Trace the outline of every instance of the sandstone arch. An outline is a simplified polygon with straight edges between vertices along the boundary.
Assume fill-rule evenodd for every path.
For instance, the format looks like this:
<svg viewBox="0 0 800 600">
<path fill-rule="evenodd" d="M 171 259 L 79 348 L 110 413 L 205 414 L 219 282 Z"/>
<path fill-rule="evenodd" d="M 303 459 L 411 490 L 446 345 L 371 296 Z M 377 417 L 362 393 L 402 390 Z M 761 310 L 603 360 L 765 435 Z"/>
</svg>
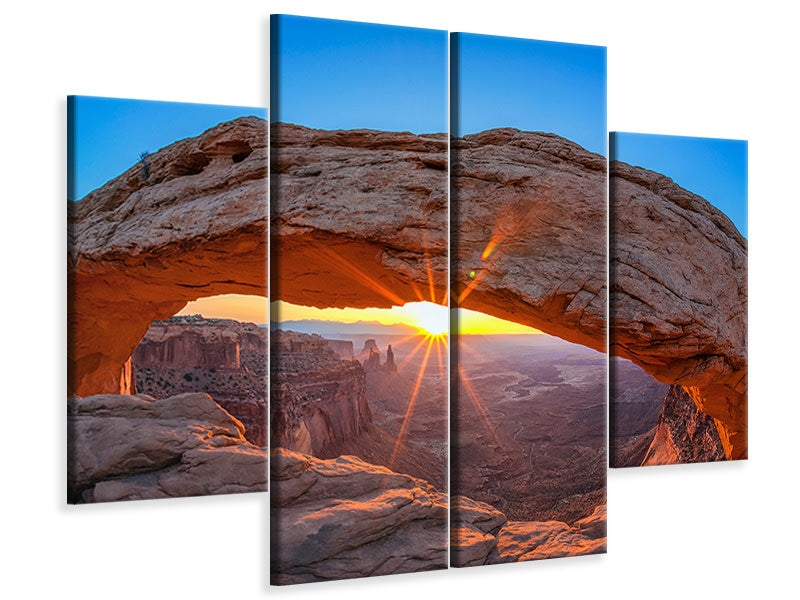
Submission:
<svg viewBox="0 0 800 600">
<path fill-rule="evenodd" d="M 457 192 L 460 228 L 453 249 L 458 267 L 454 293 L 463 297 L 463 306 L 519 322 L 596 349 L 604 350 L 606 290 L 605 285 L 605 160 L 558 136 L 501 129 L 469 136 L 454 142 L 454 188 Z M 701 409 L 715 419 L 728 458 L 747 457 L 747 358 L 746 354 L 747 244 L 726 216 L 703 199 L 681 188 L 662 175 L 616 162 L 611 167 L 612 204 L 617 230 L 612 233 L 611 261 L 612 353 L 630 359 L 661 382 L 682 385 Z M 509 240 L 501 250 L 481 261 L 488 239 Z M 466 273 L 475 269 L 474 285 Z"/>
<path fill-rule="evenodd" d="M 124 365 L 151 321 L 172 315 L 191 299 L 225 293 L 265 293 L 264 122 L 250 117 L 217 126 L 197 138 L 178 142 L 152 155 L 147 179 L 140 164 L 72 206 L 71 233 L 70 393 L 130 392 Z M 272 127 L 272 186 L 280 185 L 280 197 L 273 196 L 272 233 L 274 298 L 312 306 L 386 307 L 416 300 L 444 300 L 447 287 L 447 136 L 367 131 L 321 131 L 283 124 Z M 555 135 L 499 129 L 453 140 L 452 184 L 461 228 L 452 232 L 455 264 L 452 293 L 463 298 L 462 306 L 532 326 L 565 339 L 601 350 L 605 349 L 605 180 L 606 159 Z M 657 174 L 619 164 L 612 171 L 617 200 L 636 207 L 616 250 L 612 300 L 619 308 L 613 333 L 614 349 L 662 381 L 684 385 L 700 408 L 715 418 L 729 458 L 746 456 L 746 243 L 721 212 Z M 659 226 L 656 234 L 645 227 L 644 214 Z M 484 256 L 489 239 L 501 248 Z"/>
<path fill-rule="evenodd" d="M 133 389 L 129 357 L 153 320 L 166 319 L 180 310 L 189 301 L 208 296 L 230 293 L 266 296 L 266 170 L 267 146 L 264 120 L 248 116 L 216 126 L 197 137 L 179 141 L 155 153 L 79 201 L 69 205 L 69 302 L 68 393 L 82 396 L 101 393 L 132 393 Z"/>
</svg>

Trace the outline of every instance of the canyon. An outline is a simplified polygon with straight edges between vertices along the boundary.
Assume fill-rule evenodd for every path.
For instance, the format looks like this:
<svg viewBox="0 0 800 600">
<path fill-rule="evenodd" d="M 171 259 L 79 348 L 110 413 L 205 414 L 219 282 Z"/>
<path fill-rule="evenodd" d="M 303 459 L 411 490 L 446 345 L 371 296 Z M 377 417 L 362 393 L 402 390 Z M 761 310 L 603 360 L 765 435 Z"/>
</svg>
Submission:
<svg viewBox="0 0 800 600">
<path fill-rule="evenodd" d="M 267 329 L 252 323 L 244 323 L 230 319 L 209 319 L 196 315 L 170 317 L 167 321 L 154 322 L 134 351 L 132 357 L 132 370 L 136 391 L 158 399 L 189 392 L 201 392 L 209 394 L 215 402 L 245 425 L 245 438 L 257 446 L 267 446 L 266 415 L 268 387 L 267 378 Z"/>
<path fill-rule="evenodd" d="M 381 352 L 373 336 L 368 339 L 367 349 L 352 360 L 341 359 L 327 339 L 315 334 L 307 334 L 278 329 L 273 331 L 271 343 L 271 388 L 270 419 L 272 446 L 300 452 L 319 458 L 335 458 L 341 455 L 354 455 L 370 463 L 387 467 L 425 480 L 439 490 L 444 490 L 447 477 L 447 405 L 444 372 L 437 362 L 423 366 L 421 353 L 412 356 L 413 348 L 420 340 L 400 342 L 397 349 L 401 367 L 393 363 L 380 363 Z M 420 382 L 413 410 L 406 414 L 419 375 Z M 405 433 L 402 445 L 397 442 L 405 422 Z M 388 350 L 389 343 L 379 337 L 384 348 Z M 387 340 L 397 341 L 397 336 L 387 336 Z"/>
<path fill-rule="evenodd" d="M 509 520 L 538 522 L 555 520 L 571 525 L 590 516 L 606 499 L 606 405 L 605 396 L 606 358 L 599 352 L 543 334 L 524 335 L 462 335 L 459 339 L 459 361 L 457 377 L 451 387 L 453 398 L 451 406 L 451 492 L 488 504 L 505 514 Z"/>
<path fill-rule="evenodd" d="M 625 217 L 615 220 L 610 296 L 605 284 L 605 159 L 555 135 L 500 128 L 451 141 L 454 273 L 451 294 L 460 306 L 521 323 L 590 349 L 603 350 L 607 297 L 612 300 L 611 350 L 671 387 L 673 403 L 652 438 L 665 448 L 688 432 L 711 447 L 709 425 L 685 410 L 687 398 L 714 423 L 725 458 L 746 458 L 746 243 L 722 213 L 660 175 L 623 164 L 612 164 L 612 212 L 626 205 Z M 223 124 L 150 155 L 147 170 L 140 163 L 69 207 L 69 349 L 70 497 L 76 502 L 263 489 L 264 452 L 245 439 L 245 426 L 203 393 L 176 394 L 162 399 L 136 394 L 135 350 L 153 324 L 172 317 L 191 300 L 225 293 L 266 295 L 266 145 L 264 121 L 250 117 Z M 410 392 L 413 374 L 395 391 L 392 371 L 368 370 L 343 347 L 296 335 L 274 336 L 284 360 L 273 365 L 273 403 L 287 408 L 271 417 L 279 445 L 273 472 L 276 527 L 287 528 L 274 564 L 287 582 L 322 578 L 327 573 L 358 577 L 352 563 L 362 560 L 370 574 L 440 568 L 446 522 L 441 496 L 446 478 L 438 451 L 421 442 L 445 421 L 406 423 L 395 399 Z M 273 298 L 313 307 L 389 307 L 419 300 L 443 301 L 447 293 L 447 136 L 367 131 L 323 131 L 279 123 L 272 127 L 272 202 Z M 502 514 L 491 527 L 465 516 L 466 565 L 556 555 L 573 545 L 581 554 L 604 550 L 605 498 L 585 481 L 578 481 L 558 519 L 530 513 L 517 517 L 523 502 L 479 511 Z M 586 404 L 565 419 L 579 444 L 579 464 L 596 463 L 597 405 Z M 187 355 L 186 335 L 165 344 L 142 347 L 140 362 Z M 339 550 L 310 564 L 302 556 L 315 551 L 293 527 Z M 196 358 L 236 366 L 236 351 L 221 339 L 216 354 L 200 351 Z M 551 440 L 523 437 L 519 457 L 530 464 L 534 445 L 563 446 Z M 441 381 L 423 371 L 420 381 L 430 399 L 441 395 Z M 521 378 L 504 391 L 512 398 L 530 388 Z M 548 455 L 552 468 L 572 459 L 560 449 Z M 556 498 L 542 497 L 534 508 L 552 513 Z M 393 340 L 399 374 L 407 351 Z M 365 453 L 377 447 L 368 461 L 339 454 Z M 405 434 L 408 441 L 395 457 L 395 442 Z"/>
</svg>

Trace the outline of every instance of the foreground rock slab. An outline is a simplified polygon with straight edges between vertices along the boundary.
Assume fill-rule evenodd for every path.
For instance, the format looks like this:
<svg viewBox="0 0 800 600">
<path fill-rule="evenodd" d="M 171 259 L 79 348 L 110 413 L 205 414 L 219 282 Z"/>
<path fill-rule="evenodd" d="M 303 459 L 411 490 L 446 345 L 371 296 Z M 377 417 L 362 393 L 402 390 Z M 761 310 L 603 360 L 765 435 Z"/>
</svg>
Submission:
<svg viewBox="0 0 800 600">
<path fill-rule="evenodd" d="M 447 497 L 424 481 L 367 463 L 355 457 L 345 456 L 330 460 L 323 460 L 278 447 L 271 454 L 272 491 L 271 542 L 272 582 L 277 585 L 441 569 L 447 567 Z"/>
<path fill-rule="evenodd" d="M 263 491 L 267 490 L 267 451 L 250 444 L 244 437 L 244 426 L 218 405 L 205 393 L 188 393 L 160 400 L 143 395 L 97 395 L 84 398 L 73 396 L 68 399 L 69 446 L 68 451 L 68 493 L 71 502 L 95 502 Z"/>
<path fill-rule="evenodd" d="M 457 495 L 452 502 L 451 559 L 453 566 L 462 567 L 602 553 L 606 552 L 606 505 L 599 505 L 591 515 L 578 521 L 572 526 L 560 521 L 507 521 L 505 515 L 490 505 Z"/>
</svg>

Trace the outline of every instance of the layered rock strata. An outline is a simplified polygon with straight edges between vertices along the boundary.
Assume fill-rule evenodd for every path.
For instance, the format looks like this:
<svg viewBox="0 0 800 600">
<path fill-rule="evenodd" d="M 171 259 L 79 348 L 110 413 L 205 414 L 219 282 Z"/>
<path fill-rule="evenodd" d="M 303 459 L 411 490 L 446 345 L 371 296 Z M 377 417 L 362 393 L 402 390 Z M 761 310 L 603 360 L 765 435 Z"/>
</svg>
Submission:
<svg viewBox="0 0 800 600">
<path fill-rule="evenodd" d="M 191 393 L 160 400 L 144 395 L 96 395 L 83 398 L 73 396 L 68 399 L 68 495 L 70 502 L 95 502 L 263 491 L 267 489 L 267 452 L 244 439 L 244 426 L 218 405 L 207 394 Z"/>
<path fill-rule="evenodd" d="M 267 332 L 265 328 L 228 319 L 209 319 L 195 315 L 172 317 L 168 321 L 153 323 L 133 353 L 132 362 L 137 391 L 161 399 L 181 393 L 194 392 L 208 393 L 215 401 L 245 425 L 245 437 L 254 444 L 265 447 L 267 443 L 266 421 L 267 393 Z"/>
<path fill-rule="evenodd" d="M 368 464 L 353 456 L 341 456 L 332 460 L 321 460 L 278 447 L 271 455 L 272 505 L 271 563 L 273 584 L 288 584 L 440 569 L 447 567 L 447 495 L 437 491 L 425 481 Z"/>
</svg>

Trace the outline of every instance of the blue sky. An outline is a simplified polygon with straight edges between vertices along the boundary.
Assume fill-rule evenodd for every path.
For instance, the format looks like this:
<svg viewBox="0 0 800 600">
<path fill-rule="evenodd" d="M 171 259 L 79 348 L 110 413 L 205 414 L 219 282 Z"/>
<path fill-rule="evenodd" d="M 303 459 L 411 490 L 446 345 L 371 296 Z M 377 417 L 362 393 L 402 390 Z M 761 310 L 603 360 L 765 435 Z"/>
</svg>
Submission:
<svg viewBox="0 0 800 600">
<path fill-rule="evenodd" d="M 73 128 L 70 143 L 72 164 L 70 169 L 74 176 L 68 187 L 69 200 L 77 200 L 124 172 L 138 161 L 141 153 L 145 151 L 152 153 L 178 140 L 196 136 L 217 124 L 243 116 L 258 116 L 266 119 L 267 109 L 185 103 L 164 102 L 82 96 L 70 97 Z"/>
<path fill-rule="evenodd" d="M 473 34 L 457 33 L 451 36 L 451 53 L 458 61 L 453 84 L 458 86 L 458 113 L 453 115 L 455 134 L 459 136 L 500 127 L 514 127 L 522 130 L 554 133 L 577 143 L 590 151 L 606 155 L 607 132 L 606 117 L 606 48 L 602 47 Z"/>
<path fill-rule="evenodd" d="M 668 176 L 682 187 L 704 198 L 728 216 L 743 236 L 747 239 L 747 141 L 620 132 L 612 132 L 613 152 L 612 159 L 648 169 Z"/>
<path fill-rule="evenodd" d="M 322 129 L 351 129 L 362 128 L 419 133 L 447 132 L 447 33 L 443 31 L 274 14 L 271 18 L 271 106 L 273 120 Z"/>
</svg>

